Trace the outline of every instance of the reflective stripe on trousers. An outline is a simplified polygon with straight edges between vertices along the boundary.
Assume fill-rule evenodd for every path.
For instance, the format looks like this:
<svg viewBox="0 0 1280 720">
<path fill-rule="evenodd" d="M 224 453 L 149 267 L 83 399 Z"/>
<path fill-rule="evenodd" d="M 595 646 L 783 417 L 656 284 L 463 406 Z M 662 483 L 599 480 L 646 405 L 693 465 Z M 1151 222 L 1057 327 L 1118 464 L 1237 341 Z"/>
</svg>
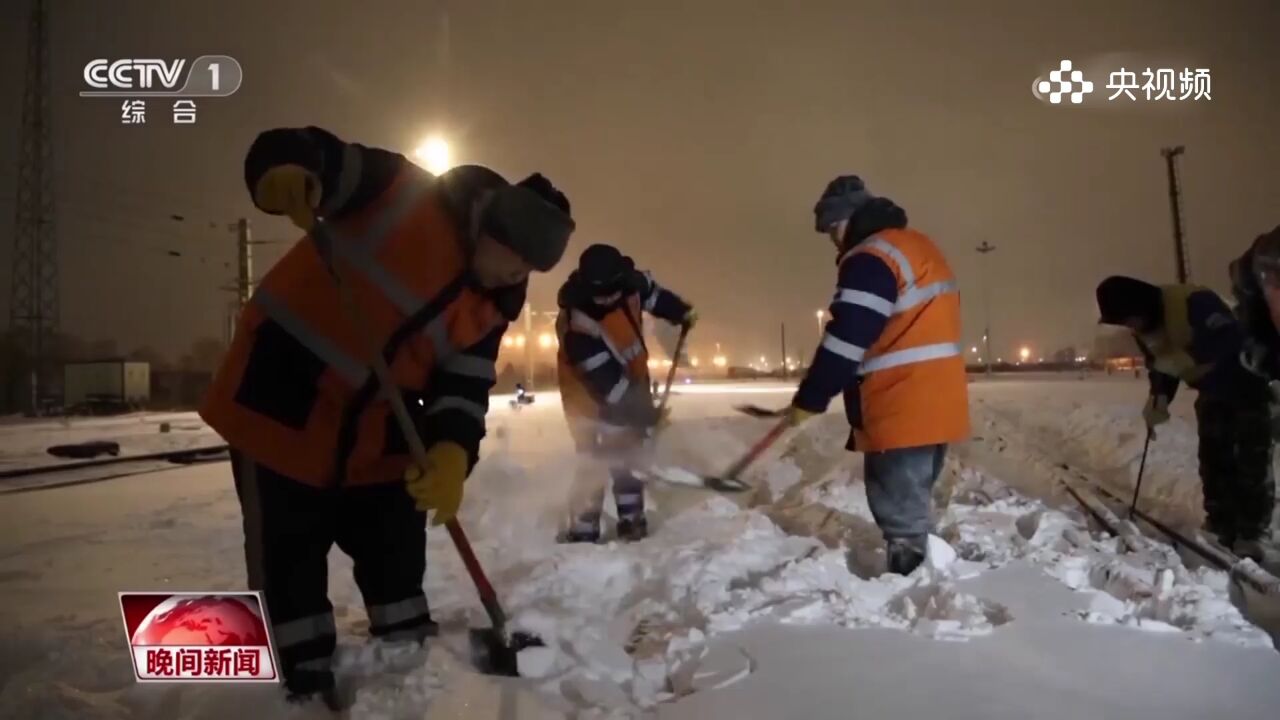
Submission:
<svg viewBox="0 0 1280 720">
<path fill-rule="evenodd" d="M 366 608 L 370 623 L 370 632 L 375 632 L 380 628 L 387 628 L 414 620 L 421 619 L 425 620 L 429 618 L 430 612 L 427 600 L 422 594 L 412 597 L 397 601 L 369 606 Z"/>
<path fill-rule="evenodd" d="M 272 625 L 277 646 L 282 650 L 314 640 L 336 635 L 336 627 L 332 612 L 316 614 Z"/>
</svg>

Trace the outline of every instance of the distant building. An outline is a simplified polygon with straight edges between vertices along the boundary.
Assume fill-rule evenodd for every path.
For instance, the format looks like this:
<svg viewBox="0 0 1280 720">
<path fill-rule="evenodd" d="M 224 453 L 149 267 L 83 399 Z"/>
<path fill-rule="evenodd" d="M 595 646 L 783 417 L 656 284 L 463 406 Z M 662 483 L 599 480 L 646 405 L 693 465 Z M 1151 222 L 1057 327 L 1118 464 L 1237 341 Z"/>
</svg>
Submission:
<svg viewBox="0 0 1280 720">
<path fill-rule="evenodd" d="M 1135 371 L 1144 367 L 1145 363 L 1143 357 L 1139 356 L 1121 357 L 1114 357 L 1105 359 L 1105 365 L 1107 372 L 1118 372 Z"/>
<path fill-rule="evenodd" d="M 151 397 L 151 379 L 149 363 L 113 358 L 91 361 L 72 362 L 64 364 L 63 405 L 69 409 L 78 408 L 86 410 L 117 411 L 141 408 L 149 402 Z"/>
</svg>

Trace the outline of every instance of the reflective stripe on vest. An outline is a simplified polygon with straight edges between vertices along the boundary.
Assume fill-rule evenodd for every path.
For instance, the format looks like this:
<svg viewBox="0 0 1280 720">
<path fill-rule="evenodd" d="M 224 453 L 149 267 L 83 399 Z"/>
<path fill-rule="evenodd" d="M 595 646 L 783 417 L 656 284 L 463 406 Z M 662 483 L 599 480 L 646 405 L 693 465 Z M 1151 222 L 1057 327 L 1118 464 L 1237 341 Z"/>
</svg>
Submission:
<svg viewBox="0 0 1280 720">
<path fill-rule="evenodd" d="M 912 287 L 901 293 L 894 307 L 896 313 L 904 312 L 944 294 L 958 292 L 958 284 L 953 280 L 947 280 L 919 287 Z"/>
<path fill-rule="evenodd" d="M 859 374 L 864 375 L 878 371 L 905 365 L 958 356 L 962 353 L 960 345 L 956 343 L 940 343 L 890 352 L 866 360 L 859 369 Z"/>
<path fill-rule="evenodd" d="M 570 310 L 570 328 L 588 335 L 602 340 L 611 356 L 623 365 L 627 365 L 644 351 L 643 343 L 638 339 L 626 348 L 618 349 L 604 331 L 600 323 L 579 310 Z M 585 370 L 593 369 L 604 363 L 600 362 Z"/>
</svg>

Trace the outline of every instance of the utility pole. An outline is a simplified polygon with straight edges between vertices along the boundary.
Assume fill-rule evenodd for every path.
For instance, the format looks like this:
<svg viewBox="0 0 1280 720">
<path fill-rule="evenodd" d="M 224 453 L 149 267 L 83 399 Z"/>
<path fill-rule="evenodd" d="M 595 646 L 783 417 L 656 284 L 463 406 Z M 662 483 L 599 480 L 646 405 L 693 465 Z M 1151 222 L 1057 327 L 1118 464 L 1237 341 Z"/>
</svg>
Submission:
<svg viewBox="0 0 1280 720">
<path fill-rule="evenodd" d="M 983 295 L 984 299 L 984 335 L 983 333 L 985 369 L 988 376 L 992 375 L 992 356 L 990 340 L 990 274 L 986 257 L 997 248 L 985 240 L 975 249 L 981 255 Z"/>
<path fill-rule="evenodd" d="M 781 345 L 782 367 L 782 378 L 786 380 L 789 376 L 789 369 L 787 360 L 786 335 L 785 322 L 781 324 Z"/>
<path fill-rule="evenodd" d="M 1184 146 L 1162 148 L 1161 153 L 1165 158 L 1173 225 L 1173 232 L 1175 249 L 1176 275 L 1179 283 L 1187 283 L 1189 279 L 1189 268 L 1183 233 L 1183 226 L 1181 208 L 1181 192 L 1177 158 L 1186 152 Z"/>
<path fill-rule="evenodd" d="M 51 133 L 49 27 L 47 7 L 43 0 L 33 0 L 28 25 L 26 72 L 22 99 L 21 128 L 17 174 L 17 184 L 9 327 L 20 339 L 28 353 L 31 364 L 30 411 L 37 414 L 43 389 L 42 374 L 47 358 L 49 340 L 58 327 L 60 314 L 58 257 L 56 232 Z"/>
</svg>

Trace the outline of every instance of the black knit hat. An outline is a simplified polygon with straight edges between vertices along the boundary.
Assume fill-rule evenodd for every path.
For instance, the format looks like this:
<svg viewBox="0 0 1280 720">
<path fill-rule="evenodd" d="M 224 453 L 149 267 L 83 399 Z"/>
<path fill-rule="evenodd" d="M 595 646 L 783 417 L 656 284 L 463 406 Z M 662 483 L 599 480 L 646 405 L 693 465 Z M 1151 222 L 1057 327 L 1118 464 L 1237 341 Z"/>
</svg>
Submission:
<svg viewBox="0 0 1280 720">
<path fill-rule="evenodd" d="M 579 259 L 577 274 L 579 280 L 596 290 L 610 290 L 618 286 L 634 268 L 634 262 L 614 247 L 606 244 L 593 244 L 584 250 Z"/>
<path fill-rule="evenodd" d="M 1131 318 L 1140 317 L 1150 325 L 1157 323 L 1162 313 L 1162 292 L 1159 287 L 1138 279 L 1124 276 L 1109 276 L 1097 286 L 1096 294 L 1101 324 L 1121 325 Z"/>
</svg>

